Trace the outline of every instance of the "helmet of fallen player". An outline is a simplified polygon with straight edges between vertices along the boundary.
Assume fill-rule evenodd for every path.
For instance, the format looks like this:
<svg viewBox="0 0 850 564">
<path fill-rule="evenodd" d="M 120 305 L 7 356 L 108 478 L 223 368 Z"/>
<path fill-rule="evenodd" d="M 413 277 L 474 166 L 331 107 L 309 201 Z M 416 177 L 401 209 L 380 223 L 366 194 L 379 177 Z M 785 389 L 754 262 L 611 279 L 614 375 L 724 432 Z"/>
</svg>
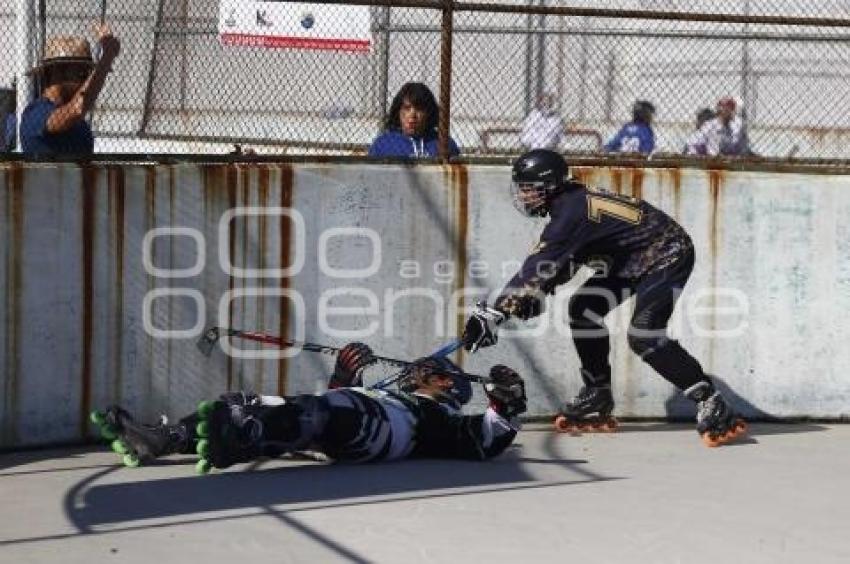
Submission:
<svg viewBox="0 0 850 564">
<path fill-rule="evenodd" d="M 514 207 L 522 213 L 530 217 L 543 217 L 548 215 L 552 198 L 566 189 L 569 171 L 567 163 L 563 157 L 555 151 L 543 149 L 535 149 L 521 155 L 513 164 L 512 173 L 511 193 Z"/>
<path fill-rule="evenodd" d="M 464 374 L 463 370 L 446 357 L 424 357 L 414 361 L 405 370 L 399 381 L 399 390 L 411 393 L 428 384 L 432 378 L 442 376 L 447 382 L 440 387 L 440 395 L 446 400 L 458 407 L 469 402 L 472 396 L 472 387 L 470 381 Z"/>
</svg>

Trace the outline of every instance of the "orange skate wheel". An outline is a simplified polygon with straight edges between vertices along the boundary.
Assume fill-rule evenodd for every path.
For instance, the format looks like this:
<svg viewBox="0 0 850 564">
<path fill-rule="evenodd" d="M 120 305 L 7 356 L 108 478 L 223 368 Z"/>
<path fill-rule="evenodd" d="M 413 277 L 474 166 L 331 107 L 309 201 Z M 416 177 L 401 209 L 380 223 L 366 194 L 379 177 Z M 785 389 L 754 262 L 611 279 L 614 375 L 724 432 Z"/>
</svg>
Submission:
<svg viewBox="0 0 850 564">
<path fill-rule="evenodd" d="M 702 435 L 702 439 L 705 445 L 712 448 L 719 446 L 722 442 L 719 436 L 714 436 L 710 433 L 707 432 Z"/>
<path fill-rule="evenodd" d="M 747 433 L 748 429 L 748 425 L 745 420 L 741 419 L 738 419 L 735 424 L 735 428 L 738 434 L 743 434 Z"/>
<path fill-rule="evenodd" d="M 574 425 L 564 416 L 562 415 L 557 417 L 554 421 L 554 426 L 557 432 L 568 433 L 574 431 Z"/>
<path fill-rule="evenodd" d="M 619 424 L 617 420 L 614 418 L 610 418 L 605 422 L 604 429 L 605 430 L 609 432 L 615 432 L 618 428 Z"/>
</svg>

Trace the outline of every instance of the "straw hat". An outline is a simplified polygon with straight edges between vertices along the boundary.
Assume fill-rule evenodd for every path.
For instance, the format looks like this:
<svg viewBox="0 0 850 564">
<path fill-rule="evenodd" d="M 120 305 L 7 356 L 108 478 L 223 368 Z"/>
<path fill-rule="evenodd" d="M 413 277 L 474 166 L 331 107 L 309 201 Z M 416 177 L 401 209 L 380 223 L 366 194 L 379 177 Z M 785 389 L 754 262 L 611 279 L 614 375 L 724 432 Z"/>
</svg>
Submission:
<svg viewBox="0 0 850 564">
<path fill-rule="evenodd" d="M 32 68 L 29 74 L 38 74 L 43 72 L 48 67 L 53 65 L 68 64 L 80 64 L 93 66 L 94 64 L 89 43 L 85 38 L 73 36 L 56 36 L 48 39 L 46 43 L 44 56 L 40 64 Z"/>
</svg>

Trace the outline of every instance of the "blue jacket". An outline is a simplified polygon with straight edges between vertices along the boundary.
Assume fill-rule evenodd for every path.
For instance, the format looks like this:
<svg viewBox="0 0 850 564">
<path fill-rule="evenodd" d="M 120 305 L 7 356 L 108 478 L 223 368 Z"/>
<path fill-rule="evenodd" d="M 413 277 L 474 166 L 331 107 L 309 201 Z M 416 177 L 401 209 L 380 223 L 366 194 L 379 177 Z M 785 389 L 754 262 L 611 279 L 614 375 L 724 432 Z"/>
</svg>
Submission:
<svg viewBox="0 0 850 564">
<path fill-rule="evenodd" d="M 50 116 L 58 107 L 54 102 L 42 97 L 30 103 L 25 109 L 21 118 L 20 131 L 22 150 L 25 154 L 45 156 L 84 156 L 92 154 L 94 150 L 94 140 L 91 128 L 87 122 L 83 121 L 78 122 L 67 131 L 61 133 L 53 134 L 47 132 L 47 122 Z"/>
<path fill-rule="evenodd" d="M 413 137 L 405 135 L 398 130 L 388 130 L 377 136 L 369 148 L 368 156 L 373 157 L 425 158 L 438 156 L 438 138 L 435 131 L 429 132 L 423 137 Z M 457 156 L 461 152 L 453 139 L 449 137 L 449 156 Z"/>
<path fill-rule="evenodd" d="M 3 135 L 2 140 L 0 143 L 0 152 L 10 152 L 14 150 L 16 143 L 16 116 L 14 113 L 10 113 L 5 116 L 3 127 Z"/>
<path fill-rule="evenodd" d="M 654 133 L 651 127 L 643 123 L 638 123 L 632 122 L 623 126 L 620 130 L 605 146 L 605 150 L 609 152 L 615 152 L 638 153 L 648 154 L 652 152 L 655 146 L 655 140 Z"/>
</svg>

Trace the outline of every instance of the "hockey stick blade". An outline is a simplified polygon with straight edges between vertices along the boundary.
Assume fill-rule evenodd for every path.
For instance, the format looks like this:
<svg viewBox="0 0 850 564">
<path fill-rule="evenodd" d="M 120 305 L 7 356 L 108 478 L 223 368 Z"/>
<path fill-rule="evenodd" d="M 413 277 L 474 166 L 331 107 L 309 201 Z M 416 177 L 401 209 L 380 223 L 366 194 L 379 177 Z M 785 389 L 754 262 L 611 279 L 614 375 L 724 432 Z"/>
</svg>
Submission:
<svg viewBox="0 0 850 564">
<path fill-rule="evenodd" d="M 205 332 L 196 344 L 197 347 L 203 355 L 209 357 L 211 354 L 221 336 L 221 328 L 217 327 L 212 327 Z"/>
</svg>

